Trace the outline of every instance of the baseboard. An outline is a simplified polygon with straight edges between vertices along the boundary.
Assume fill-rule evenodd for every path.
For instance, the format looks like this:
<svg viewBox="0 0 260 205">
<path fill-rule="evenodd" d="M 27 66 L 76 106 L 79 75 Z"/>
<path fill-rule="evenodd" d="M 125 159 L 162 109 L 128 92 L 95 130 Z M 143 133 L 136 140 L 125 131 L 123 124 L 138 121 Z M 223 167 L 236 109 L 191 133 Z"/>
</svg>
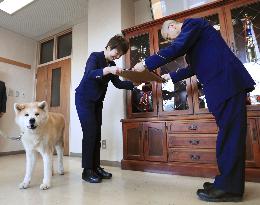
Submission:
<svg viewBox="0 0 260 205">
<path fill-rule="evenodd" d="M 117 161 L 102 160 L 101 159 L 101 163 L 100 161 L 101 165 L 106 166 L 117 167 L 121 167 L 121 163 Z"/>
<path fill-rule="evenodd" d="M 106 166 L 117 167 L 121 167 L 121 162 L 116 161 L 102 160 L 100 161 L 101 165 Z M 80 153 L 73 153 L 71 152 L 69 156 L 72 157 L 82 157 L 82 154 Z"/>
<path fill-rule="evenodd" d="M 82 154 L 80 153 L 74 153 L 70 152 L 69 156 L 72 157 L 82 157 Z"/>
<path fill-rule="evenodd" d="M 20 151 L 16 151 L 4 152 L 0 152 L 0 156 L 4 156 L 13 155 L 21 154 L 25 154 L 25 150 L 18 150 Z"/>
</svg>

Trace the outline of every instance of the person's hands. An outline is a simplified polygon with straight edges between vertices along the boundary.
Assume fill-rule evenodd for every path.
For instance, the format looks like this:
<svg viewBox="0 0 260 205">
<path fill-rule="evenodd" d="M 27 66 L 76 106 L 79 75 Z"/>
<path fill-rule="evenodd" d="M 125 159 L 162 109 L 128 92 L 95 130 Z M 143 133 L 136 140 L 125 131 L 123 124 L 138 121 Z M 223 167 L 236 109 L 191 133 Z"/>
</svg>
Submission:
<svg viewBox="0 0 260 205">
<path fill-rule="evenodd" d="M 122 71 L 123 70 L 116 66 L 112 66 L 108 68 L 110 69 L 109 70 L 111 74 L 117 75 L 121 73 Z"/>
<path fill-rule="evenodd" d="M 106 75 L 110 73 L 116 75 L 120 74 L 122 71 L 123 70 L 116 66 L 112 66 L 110 67 L 105 67 L 103 70 L 103 74 Z"/>
<path fill-rule="evenodd" d="M 171 80 L 170 74 L 165 74 L 161 76 L 165 81 Z"/>
<path fill-rule="evenodd" d="M 142 62 L 140 62 L 136 64 L 132 69 L 132 71 L 141 72 L 142 72 L 146 69 L 145 68 Z"/>
<path fill-rule="evenodd" d="M 0 118 L 5 114 L 2 112 L 0 112 Z"/>
</svg>

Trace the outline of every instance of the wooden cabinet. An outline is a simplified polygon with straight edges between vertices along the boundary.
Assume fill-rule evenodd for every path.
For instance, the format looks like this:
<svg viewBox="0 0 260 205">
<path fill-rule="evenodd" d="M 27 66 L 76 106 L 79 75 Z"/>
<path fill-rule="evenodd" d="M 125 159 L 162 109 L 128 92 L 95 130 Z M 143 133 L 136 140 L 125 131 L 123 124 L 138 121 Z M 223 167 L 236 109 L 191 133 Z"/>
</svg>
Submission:
<svg viewBox="0 0 260 205">
<path fill-rule="evenodd" d="M 127 118 L 123 120 L 124 157 L 122 161 L 122 168 L 126 169 L 205 177 L 214 177 L 218 172 L 216 164 L 216 140 L 218 129 L 213 116 L 209 112 L 202 85 L 195 76 L 174 84 L 170 81 L 163 83 L 148 82 L 140 85 L 133 91 L 127 91 Z M 256 89 L 248 95 L 247 104 L 247 113 L 248 117 L 247 126 L 246 151 L 246 179 L 252 181 L 260 181 L 260 50 L 260 0 L 220 0 L 209 4 L 137 26 L 122 31 L 130 43 L 130 49 L 126 56 L 126 66 L 130 67 L 170 44 L 162 38 L 160 29 L 162 24 L 165 20 L 172 19 L 180 21 L 192 17 L 202 17 L 208 20 L 221 35 L 231 49 L 243 63 L 248 71 L 256 82 Z M 155 72 L 160 75 L 183 68 L 187 66 L 184 55 L 159 68 Z"/>
<path fill-rule="evenodd" d="M 150 161 L 162 161 L 167 162 L 167 149 L 166 151 L 167 144 L 165 126 L 165 122 L 145 122 L 143 123 L 130 123 L 126 124 L 123 128 L 124 136 L 124 158 L 127 159 L 145 160 Z"/>
</svg>

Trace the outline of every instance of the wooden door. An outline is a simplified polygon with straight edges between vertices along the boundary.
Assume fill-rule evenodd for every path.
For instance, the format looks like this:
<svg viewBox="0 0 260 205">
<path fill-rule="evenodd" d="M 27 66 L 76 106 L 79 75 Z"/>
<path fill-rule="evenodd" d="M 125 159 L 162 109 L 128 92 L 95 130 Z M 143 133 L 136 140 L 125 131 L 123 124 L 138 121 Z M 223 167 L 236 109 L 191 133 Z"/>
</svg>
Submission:
<svg viewBox="0 0 260 205">
<path fill-rule="evenodd" d="M 150 161 L 160 161 L 167 162 L 167 142 L 166 137 L 165 122 L 148 122 L 143 124 L 144 136 L 144 156 L 145 160 Z"/>
<path fill-rule="evenodd" d="M 65 60 L 61 61 L 38 68 L 37 74 L 36 79 L 37 77 L 36 92 L 36 100 L 41 101 L 45 100 L 48 104 L 50 112 L 55 112 L 63 114 L 65 118 L 65 122 L 64 145 L 64 155 L 69 155 L 69 126 L 70 118 L 69 114 L 70 98 L 70 78 L 71 62 L 70 58 Z"/>
</svg>

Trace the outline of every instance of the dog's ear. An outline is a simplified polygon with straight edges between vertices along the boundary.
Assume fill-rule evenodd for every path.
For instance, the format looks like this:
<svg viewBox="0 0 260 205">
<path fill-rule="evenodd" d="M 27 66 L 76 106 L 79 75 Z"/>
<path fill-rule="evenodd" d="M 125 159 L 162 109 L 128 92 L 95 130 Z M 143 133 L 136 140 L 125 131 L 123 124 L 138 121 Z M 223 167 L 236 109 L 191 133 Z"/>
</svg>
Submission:
<svg viewBox="0 0 260 205">
<path fill-rule="evenodd" d="M 22 104 L 15 103 L 14 106 L 14 111 L 17 113 L 21 112 L 25 107 L 25 106 L 26 105 Z"/>
<path fill-rule="evenodd" d="M 48 106 L 46 101 L 41 101 L 43 102 L 39 102 L 38 105 L 39 108 L 45 111 L 48 111 Z"/>
</svg>

